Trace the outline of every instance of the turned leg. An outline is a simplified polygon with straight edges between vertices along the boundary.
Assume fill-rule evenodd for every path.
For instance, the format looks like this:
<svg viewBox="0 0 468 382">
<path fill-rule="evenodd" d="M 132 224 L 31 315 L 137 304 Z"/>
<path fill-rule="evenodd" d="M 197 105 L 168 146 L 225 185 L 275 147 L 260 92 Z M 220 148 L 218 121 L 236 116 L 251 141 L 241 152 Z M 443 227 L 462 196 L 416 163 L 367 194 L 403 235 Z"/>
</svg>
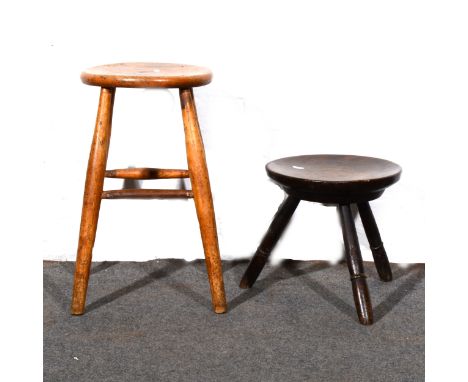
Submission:
<svg viewBox="0 0 468 382">
<path fill-rule="evenodd" d="M 248 288 L 252 287 L 266 263 L 272 251 L 285 229 L 300 201 L 300 200 L 288 195 L 279 208 L 267 232 L 261 242 L 254 256 L 251 260 L 244 274 L 240 283 L 240 288 Z"/>
<path fill-rule="evenodd" d="M 79 241 L 76 262 L 72 300 L 71 313 L 75 315 L 79 315 L 84 313 L 85 304 L 93 247 L 95 239 L 104 180 L 105 170 L 110 140 L 113 104 L 115 93 L 115 88 L 101 88 L 99 104 L 94 135 L 89 158 L 86 179 L 83 202 Z"/>
<path fill-rule="evenodd" d="M 356 308 L 360 323 L 364 325 L 370 325 L 373 321 L 373 316 L 371 302 L 368 290 L 364 268 L 357 235 L 351 210 L 350 205 L 340 205 L 338 207 L 342 225 L 343 236 L 346 252 L 346 259 L 351 278 L 353 293 Z"/>
<path fill-rule="evenodd" d="M 223 313 L 227 310 L 223 279 L 222 266 L 219 251 L 216 225 L 214 209 L 203 143 L 198 121 L 194 98 L 192 89 L 180 89 L 180 96 L 184 126 L 188 166 L 197 215 L 200 227 L 202 241 L 204 249 L 208 276 L 211 290 L 213 308 L 216 313 Z"/>
<path fill-rule="evenodd" d="M 376 268 L 378 272 L 380 279 L 384 281 L 392 281 L 392 273 L 388 258 L 373 214 L 370 206 L 368 202 L 363 203 L 358 203 L 358 209 L 365 232 L 368 239 L 373 256 Z"/>
</svg>

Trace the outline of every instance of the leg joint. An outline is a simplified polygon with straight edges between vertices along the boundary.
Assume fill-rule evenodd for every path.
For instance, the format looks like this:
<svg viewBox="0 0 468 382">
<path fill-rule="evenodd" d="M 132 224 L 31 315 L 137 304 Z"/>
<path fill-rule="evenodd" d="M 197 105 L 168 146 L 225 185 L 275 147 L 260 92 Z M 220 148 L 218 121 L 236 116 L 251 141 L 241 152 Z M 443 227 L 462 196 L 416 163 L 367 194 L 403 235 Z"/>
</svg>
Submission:
<svg viewBox="0 0 468 382">
<path fill-rule="evenodd" d="M 380 244 L 374 245 L 370 245 L 371 252 L 372 251 L 380 251 L 383 247 L 383 242 L 378 243 Z"/>
<path fill-rule="evenodd" d="M 258 248 L 256 252 L 256 253 L 255 257 L 259 257 L 267 259 L 269 256 L 271 252 L 272 251 L 266 251 L 260 248 Z"/>
<path fill-rule="evenodd" d="M 350 276 L 351 281 L 359 279 L 364 279 L 368 277 L 363 273 L 356 273 L 358 274 L 351 275 L 351 278 Z"/>
</svg>

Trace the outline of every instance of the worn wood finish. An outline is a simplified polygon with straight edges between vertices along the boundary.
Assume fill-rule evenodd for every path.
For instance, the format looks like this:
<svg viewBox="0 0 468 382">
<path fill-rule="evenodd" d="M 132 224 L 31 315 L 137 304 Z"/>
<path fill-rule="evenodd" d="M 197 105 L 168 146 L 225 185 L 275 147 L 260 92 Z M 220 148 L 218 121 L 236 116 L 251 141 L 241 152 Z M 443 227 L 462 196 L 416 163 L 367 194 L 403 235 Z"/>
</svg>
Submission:
<svg viewBox="0 0 468 382">
<path fill-rule="evenodd" d="M 369 157 L 348 155 L 306 155 L 278 159 L 266 165 L 268 176 L 272 179 L 290 195 L 294 195 L 300 199 L 322 203 L 345 204 L 368 201 L 380 197 L 386 188 L 398 181 L 401 174 L 401 167 L 394 163 L 383 159 Z"/>
<path fill-rule="evenodd" d="M 78 248 L 75 271 L 71 312 L 76 315 L 81 315 L 84 311 L 92 254 L 92 250 L 95 239 L 104 180 L 105 169 L 106 165 L 111 133 L 112 117 L 115 89 L 102 88 L 101 91 L 94 135 L 89 158 L 85 186 L 80 231 Z"/>
<path fill-rule="evenodd" d="M 174 169 L 145 168 L 128 168 L 126 169 L 121 169 L 107 170 L 105 173 L 105 177 L 109 178 L 132 179 L 138 180 L 161 179 L 186 178 L 189 178 L 189 174 L 188 170 Z"/>
<path fill-rule="evenodd" d="M 352 287 L 355 305 L 360 323 L 364 325 L 369 325 L 373 323 L 373 315 L 371 302 L 366 280 L 360 248 L 350 205 L 339 205 L 338 209 L 340 216 L 342 226 L 342 230 L 346 253 L 346 259 L 351 278 Z"/>
<path fill-rule="evenodd" d="M 280 206 L 271 223 L 254 256 L 251 260 L 244 274 L 240 283 L 240 288 L 248 288 L 252 287 L 266 263 L 270 255 L 288 224 L 298 205 L 300 200 L 291 196 L 287 196 Z"/>
<path fill-rule="evenodd" d="M 367 202 L 357 204 L 362 223 L 367 237 L 368 239 L 373 256 L 376 268 L 379 275 L 380 279 L 387 282 L 392 280 L 392 273 L 389 261 L 373 214 L 370 206 L 368 202 Z"/>
<path fill-rule="evenodd" d="M 142 199 L 165 198 L 193 198 L 193 192 L 190 190 L 182 190 L 160 189 L 122 189 L 120 190 L 111 190 L 102 192 L 102 199 L 127 199 L 138 198 Z"/>
<path fill-rule="evenodd" d="M 298 204 L 300 200 L 305 200 L 338 206 L 346 252 L 346 258 L 350 274 L 354 299 L 359 321 L 366 326 L 373 323 L 372 307 L 363 266 L 362 258 L 350 205 L 356 202 L 369 241 L 380 278 L 389 282 L 392 278 L 391 270 L 374 217 L 368 202 L 380 196 L 388 186 L 398 181 L 402 171 L 399 165 L 392 162 L 376 158 L 345 155 L 307 155 L 279 159 L 266 164 L 266 172 L 288 195 L 275 216 L 268 231 L 247 268 L 240 283 L 241 288 L 252 287 Z"/>
<path fill-rule="evenodd" d="M 166 63 L 146 63 L 139 62 L 135 63 L 122 63 L 98 66 L 90 68 L 82 72 L 81 79 L 85 84 L 104 87 L 152 88 L 191 88 L 205 85 L 211 82 L 212 76 L 211 71 L 207 68 L 189 65 Z"/>
<path fill-rule="evenodd" d="M 192 89 L 179 89 L 185 136 L 188 166 L 197 215 L 200 227 L 202 241 L 205 253 L 206 266 L 210 284 L 213 305 L 215 313 L 223 313 L 227 310 L 222 272 L 222 266 L 219 251 L 216 223 L 209 178 L 206 162 L 205 153 L 197 116 L 195 102 Z"/>
<path fill-rule="evenodd" d="M 216 313 L 226 312 L 226 302 L 212 198 L 201 133 L 199 128 L 192 87 L 207 85 L 213 76 L 208 68 L 177 64 L 139 63 L 122 63 L 95 67 L 84 71 L 81 75 L 82 81 L 86 84 L 97 86 L 102 88 L 94 138 L 89 161 L 83 206 L 79 245 L 72 302 L 72 314 L 83 314 L 91 260 L 92 249 L 94 242 L 101 199 L 138 198 L 194 198 L 204 248 L 213 306 Z M 105 170 L 110 137 L 113 101 L 116 87 L 141 88 L 179 88 L 185 134 L 189 170 L 144 168 Z M 153 179 L 190 178 L 193 190 L 175 190 L 131 189 L 103 191 L 104 177 L 127 179 Z"/>
</svg>

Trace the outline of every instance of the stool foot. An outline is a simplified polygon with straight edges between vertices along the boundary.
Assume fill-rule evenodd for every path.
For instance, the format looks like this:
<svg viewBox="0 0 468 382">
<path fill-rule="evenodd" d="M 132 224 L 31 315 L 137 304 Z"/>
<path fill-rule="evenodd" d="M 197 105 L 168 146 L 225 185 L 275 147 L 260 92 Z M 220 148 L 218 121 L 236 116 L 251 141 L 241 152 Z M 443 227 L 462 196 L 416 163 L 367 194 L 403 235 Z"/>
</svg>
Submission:
<svg viewBox="0 0 468 382">
<path fill-rule="evenodd" d="M 180 89 L 180 96 L 184 126 L 188 166 L 197 215 L 200 227 L 202 241 L 204 249 L 208 276 L 211 290 L 212 302 L 215 313 L 224 313 L 227 308 L 225 295 L 221 260 L 220 258 L 216 225 L 212 196 L 203 143 L 198 121 L 194 97 L 192 89 Z"/>
<path fill-rule="evenodd" d="M 243 276 L 239 286 L 244 289 L 252 287 L 266 263 L 273 249 L 276 245 L 297 207 L 300 201 L 300 200 L 288 195 L 280 206 L 271 223 L 254 256 L 251 260 Z"/>
<path fill-rule="evenodd" d="M 392 273 L 388 258 L 380 236 L 380 234 L 375 219 L 368 201 L 363 203 L 358 203 L 358 209 L 365 232 L 368 239 L 373 256 L 375 265 L 380 278 L 383 281 L 392 281 Z"/>
<path fill-rule="evenodd" d="M 371 325 L 373 322 L 373 316 L 372 307 L 370 301 L 370 297 L 366 280 L 365 278 L 352 279 L 352 287 L 354 300 L 358 315 L 359 320 L 361 324 L 366 325 Z"/>
<path fill-rule="evenodd" d="M 73 292 L 71 308 L 72 315 L 79 315 L 84 314 L 87 289 L 92 256 L 92 250 L 95 239 L 102 193 L 111 132 L 112 114 L 115 93 L 115 89 L 102 88 L 101 91 L 94 135 L 89 158 L 84 193 L 78 248 L 75 269 Z"/>
<path fill-rule="evenodd" d="M 341 220 L 343 237 L 346 251 L 346 258 L 348 267 L 351 277 L 352 287 L 355 305 L 360 323 L 364 325 L 369 325 L 373 323 L 373 315 L 371 302 L 364 271 L 363 263 L 356 231 L 350 205 L 339 205 L 338 208 Z"/>
</svg>

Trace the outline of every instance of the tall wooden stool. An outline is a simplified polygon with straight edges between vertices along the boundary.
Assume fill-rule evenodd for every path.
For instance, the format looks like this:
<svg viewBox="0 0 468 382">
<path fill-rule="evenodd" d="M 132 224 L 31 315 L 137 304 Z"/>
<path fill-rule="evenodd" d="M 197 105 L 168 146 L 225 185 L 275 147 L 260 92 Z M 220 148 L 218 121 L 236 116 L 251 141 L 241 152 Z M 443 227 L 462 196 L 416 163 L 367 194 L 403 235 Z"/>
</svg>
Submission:
<svg viewBox="0 0 468 382">
<path fill-rule="evenodd" d="M 384 281 L 392 281 L 392 272 L 369 202 L 380 197 L 386 188 L 399 180 L 401 173 L 401 167 L 389 161 L 370 157 L 337 155 L 308 155 L 283 158 L 266 164 L 267 175 L 286 192 L 287 196 L 279 208 L 268 230 L 244 274 L 240 284 L 240 288 L 249 288 L 254 284 L 263 267 L 301 200 L 337 205 L 341 221 L 346 253 L 346 259 L 350 274 L 355 304 L 360 323 L 366 325 L 372 324 L 373 320 L 372 308 L 357 235 L 350 204 L 356 204 L 368 239 L 380 279 Z"/>
<path fill-rule="evenodd" d="M 221 262 L 219 252 L 215 217 L 202 137 L 200 131 L 192 88 L 205 85 L 211 82 L 212 74 L 209 69 L 194 66 L 175 64 L 147 63 L 124 63 L 92 67 L 81 74 L 82 81 L 86 84 L 101 87 L 100 97 L 95 130 L 89 158 L 84 195 L 71 310 L 72 314 L 79 315 L 84 313 L 86 296 L 93 248 L 95 238 L 101 199 L 138 198 L 194 198 L 201 234 L 211 292 L 213 308 L 216 313 L 226 312 L 226 305 Z M 188 170 L 148 168 L 106 170 L 106 165 L 110 140 L 114 98 L 117 87 L 132 88 L 178 88 L 180 97 L 185 136 Z M 130 189 L 103 191 L 104 177 L 128 179 L 151 179 L 190 178 L 192 190 Z"/>
</svg>

